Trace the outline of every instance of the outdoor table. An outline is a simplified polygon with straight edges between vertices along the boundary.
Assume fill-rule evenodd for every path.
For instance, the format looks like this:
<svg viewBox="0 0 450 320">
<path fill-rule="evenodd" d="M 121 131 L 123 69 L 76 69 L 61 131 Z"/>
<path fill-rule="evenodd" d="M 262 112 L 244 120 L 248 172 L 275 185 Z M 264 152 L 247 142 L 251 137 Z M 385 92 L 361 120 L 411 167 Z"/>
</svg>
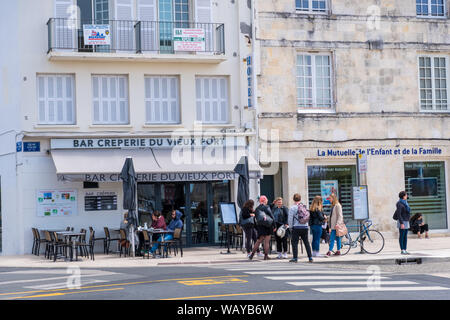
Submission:
<svg viewBox="0 0 450 320">
<path fill-rule="evenodd" d="M 160 234 L 162 237 L 161 242 L 164 242 L 165 240 L 165 235 L 169 233 L 173 233 L 173 231 L 171 231 L 160 229 L 156 229 L 151 228 L 147 229 L 140 229 L 142 230 L 137 229 L 136 232 L 142 232 L 143 230 L 147 231 L 150 235 L 150 239 L 153 235 L 154 234 Z"/>
<path fill-rule="evenodd" d="M 55 233 L 57 234 L 70 239 L 73 237 L 76 237 L 81 236 L 86 234 L 84 233 L 67 231 L 60 231 Z M 70 261 L 73 261 L 73 253 L 75 252 L 76 248 L 75 241 L 72 241 L 72 252 L 70 257 Z M 78 260 L 78 256 L 76 260 L 77 262 Z"/>
</svg>

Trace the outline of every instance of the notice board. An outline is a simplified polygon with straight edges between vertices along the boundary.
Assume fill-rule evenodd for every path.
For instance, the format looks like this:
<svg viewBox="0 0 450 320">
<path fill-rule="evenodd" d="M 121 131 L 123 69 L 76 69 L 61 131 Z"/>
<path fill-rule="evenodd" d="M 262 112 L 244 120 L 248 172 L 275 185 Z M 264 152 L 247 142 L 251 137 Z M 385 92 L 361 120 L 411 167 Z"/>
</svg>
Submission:
<svg viewBox="0 0 450 320">
<path fill-rule="evenodd" d="M 78 199 L 76 190 L 38 190 L 36 195 L 37 205 L 37 216 L 43 217 L 52 216 L 67 216 L 76 215 L 78 212 L 77 203 Z"/>
<path fill-rule="evenodd" d="M 223 224 L 237 224 L 237 216 L 236 207 L 234 202 L 227 202 L 229 203 L 222 202 L 224 203 L 219 203 L 219 206 Z"/>
<path fill-rule="evenodd" d="M 369 218 L 368 201 L 368 193 L 367 186 L 356 186 L 352 188 L 353 210 L 353 219 L 358 220 L 364 220 Z"/>
</svg>

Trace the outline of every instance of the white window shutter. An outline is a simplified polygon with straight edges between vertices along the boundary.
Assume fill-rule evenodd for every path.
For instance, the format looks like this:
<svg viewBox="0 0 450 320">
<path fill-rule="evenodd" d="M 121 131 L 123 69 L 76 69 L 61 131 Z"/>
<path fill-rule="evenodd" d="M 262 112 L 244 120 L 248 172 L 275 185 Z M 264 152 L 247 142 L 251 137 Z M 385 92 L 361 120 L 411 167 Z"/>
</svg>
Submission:
<svg viewBox="0 0 450 320">
<path fill-rule="evenodd" d="M 77 21 L 70 21 L 67 19 L 78 19 L 77 14 L 77 10 L 73 0 L 55 0 L 55 18 L 53 21 L 54 24 L 53 29 L 53 36 L 52 43 L 55 49 L 75 49 L 76 30 L 73 26 L 77 25 Z"/>
<path fill-rule="evenodd" d="M 206 123 L 228 123 L 228 96 L 227 79 L 223 77 L 205 77 L 196 79 L 197 111 L 197 120 Z"/>
<path fill-rule="evenodd" d="M 146 77 L 145 81 L 146 109 L 146 120 L 148 124 L 165 123 L 170 124 L 179 123 L 179 113 L 178 80 L 176 77 L 166 77 L 152 76 L 150 77 Z"/>
<path fill-rule="evenodd" d="M 205 30 L 205 51 L 210 52 L 214 52 L 214 41 L 213 37 L 214 33 L 214 26 L 211 24 L 212 20 L 212 7 L 211 0 L 196 0 L 195 10 L 196 24 L 197 22 L 196 28 L 201 28 Z"/>
<path fill-rule="evenodd" d="M 133 6 L 134 0 L 116 0 L 115 5 L 115 25 L 114 29 L 115 35 L 114 37 L 115 41 L 115 49 L 123 51 L 133 51 L 134 45 L 134 29 Z"/>
<path fill-rule="evenodd" d="M 137 8 L 138 20 L 140 21 L 141 35 L 141 51 L 157 51 L 158 49 L 156 30 L 157 20 L 157 8 L 156 4 L 157 0 L 137 0 L 138 7 Z"/>
<path fill-rule="evenodd" d="M 93 124 L 125 124 L 129 123 L 128 94 L 128 81 L 126 76 L 93 76 L 92 80 L 93 90 Z"/>
</svg>

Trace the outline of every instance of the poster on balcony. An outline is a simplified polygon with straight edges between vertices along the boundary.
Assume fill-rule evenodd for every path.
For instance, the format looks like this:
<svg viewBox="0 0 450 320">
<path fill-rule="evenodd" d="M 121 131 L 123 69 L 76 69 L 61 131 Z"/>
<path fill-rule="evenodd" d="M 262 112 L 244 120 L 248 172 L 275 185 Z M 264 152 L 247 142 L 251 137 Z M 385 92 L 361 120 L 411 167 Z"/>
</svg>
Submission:
<svg viewBox="0 0 450 320">
<path fill-rule="evenodd" d="M 174 39 L 174 51 L 184 51 L 197 52 L 205 51 L 205 29 L 195 29 L 191 28 L 187 29 L 181 28 L 174 28 L 173 41 Z"/>
<path fill-rule="evenodd" d="M 336 194 L 339 198 L 338 191 L 338 181 L 336 180 L 322 180 L 320 181 L 321 189 L 321 196 L 323 200 L 323 206 L 327 206 L 331 205 L 331 194 Z"/>
<path fill-rule="evenodd" d="M 110 45 L 111 41 L 110 40 L 110 26 L 108 25 L 83 25 L 84 45 Z"/>
<path fill-rule="evenodd" d="M 71 216 L 77 214 L 77 190 L 38 190 L 36 195 L 37 197 L 37 216 L 42 217 Z"/>
</svg>

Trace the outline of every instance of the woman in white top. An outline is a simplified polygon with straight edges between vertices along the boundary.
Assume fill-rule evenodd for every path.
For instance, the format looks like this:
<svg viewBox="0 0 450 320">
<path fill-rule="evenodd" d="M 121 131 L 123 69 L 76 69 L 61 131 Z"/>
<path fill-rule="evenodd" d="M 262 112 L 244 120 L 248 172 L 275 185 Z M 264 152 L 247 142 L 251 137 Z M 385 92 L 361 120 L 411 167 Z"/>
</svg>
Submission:
<svg viewBox="0 0 450 320">
<path fill-rule="evenodd" d="M 336 239 L 337 245 L 337 250 L 334 255 L 340 255 L 341 241 L 341 237 L 336 237 L 336 225 L 344 223 L 342 207 L 336 195 L 332 193 L 331 197 L 332 201 L 332 208 L 329 223 L 330 228 L 331 232 L 330 237 L 329 250 L 326 255 L 330 256 L 332 251 L 334 248 L 334 243 Z"/>
</svg>

